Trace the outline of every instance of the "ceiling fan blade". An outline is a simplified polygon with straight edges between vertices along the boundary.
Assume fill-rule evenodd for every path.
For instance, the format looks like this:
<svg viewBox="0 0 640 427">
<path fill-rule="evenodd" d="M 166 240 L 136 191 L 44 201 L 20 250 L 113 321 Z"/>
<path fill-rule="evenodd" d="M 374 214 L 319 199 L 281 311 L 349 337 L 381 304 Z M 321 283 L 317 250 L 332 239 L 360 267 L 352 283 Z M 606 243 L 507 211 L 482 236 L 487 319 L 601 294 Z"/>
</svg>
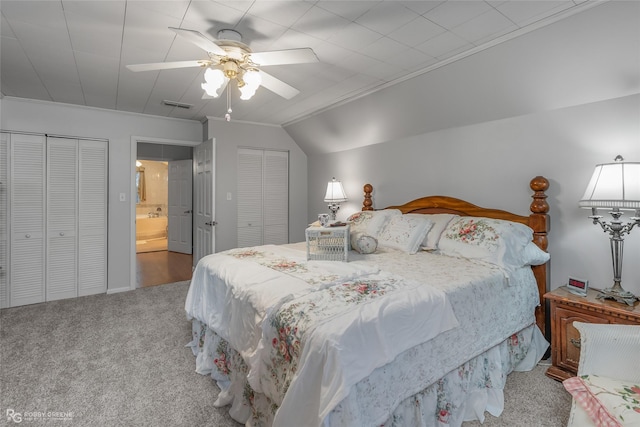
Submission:
<svg viewBox="0 0 640 427">
<path fill-rule="evenodd" d="M 221 47 L 216 44 L 211 40 L 207 38 L 198 31 L 191 30 L 172 27 L 168 27 L 173 31 L 180 36 L 186 39 L 197 46 L 209 53 L 209 52 L 220 56 L 226 56 L 227 54 Z"/>
<path fill-rule="evenodd" d="M 199 67 L 205 67 L 211 64 L 211 61 L 205 60 L 191 60 L 189 61 L 166 62 L 160 63 L 151 63 L 141 64 L 127 65 L 126 67 L 130 70 L 135 72 L 144 71 L 162 70 L 182 68 Z"/>
<path fill-rule="evenodd" d="M 296 89 L 284 82 L 261 70 L 259 71 L 262 80 L 260 85 L 267 89 L 288 100 L 292 98 L 298 94 L 299 90 Z"/>
<path fill-rule="evenodd" d="M 260 66 L 306 63 L 320 62 L 311 48 L 300 48 L 298 49 L 280 50 L 276 51 L 256 52 L 251 54 L 251 60 Z"/>
</svg>

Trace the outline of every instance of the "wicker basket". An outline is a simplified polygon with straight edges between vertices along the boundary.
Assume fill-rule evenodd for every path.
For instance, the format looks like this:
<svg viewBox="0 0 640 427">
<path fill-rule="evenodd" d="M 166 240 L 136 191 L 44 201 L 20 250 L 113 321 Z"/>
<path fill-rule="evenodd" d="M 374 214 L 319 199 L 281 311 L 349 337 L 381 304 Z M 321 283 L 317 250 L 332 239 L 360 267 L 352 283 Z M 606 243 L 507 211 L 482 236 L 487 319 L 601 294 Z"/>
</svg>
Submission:
<svg viewBox="0 0 640 427">
<path fill-rule="evenodd" d="M 306 229 L 307 257 L 308 260 L 316 260 L 339 261 L 347 262 L 350 243 L 349 225 L 340 227 L 310 227 Z"/>
</svg>

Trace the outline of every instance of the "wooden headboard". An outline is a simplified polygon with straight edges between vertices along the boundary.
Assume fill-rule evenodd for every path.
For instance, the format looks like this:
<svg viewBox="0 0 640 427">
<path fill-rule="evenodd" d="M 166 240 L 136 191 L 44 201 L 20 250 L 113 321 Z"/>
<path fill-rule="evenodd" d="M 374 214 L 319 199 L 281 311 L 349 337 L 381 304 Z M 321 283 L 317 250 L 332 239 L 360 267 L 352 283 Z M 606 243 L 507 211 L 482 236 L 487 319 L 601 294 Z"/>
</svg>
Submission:
<svg viewBox="0 0 640 427">
<path fill-rule="evenodd" d="M 404 213 L 420 213 L 424 214 L 451 213 L 463 216 L 469 216 L 484 217 L 507 220 L 524 224 L 533 229 L 533 242 L 543 250 L 547 251 L 550 221 L 548 213 L 549 209 L 545 192 L 549 186 L 548 180 L 540 175 L 531 180 L 530 188 L 535 193 L 531 196 L 533 200 L 530 206 L 531 215 L 524 216 L 501 210 L 480 207 L 462 200 L 446 196 L 431 196 L 420 198 L 398 206 L 390 206 L 385 209 L 398 209 Z M 535 312 L 536 322 L 543 333 L 548 336 L 545 326 L 545 303 L 542 296 L 547 292 L 549 277 L 548 263 L 538 266 L 531 266 L 538 286 L 540 303 Z M 374 210 L 372 199 L 373 188 L 371 184 L 365 184 L 364 191 L 363 211 Z"/>
</svg>

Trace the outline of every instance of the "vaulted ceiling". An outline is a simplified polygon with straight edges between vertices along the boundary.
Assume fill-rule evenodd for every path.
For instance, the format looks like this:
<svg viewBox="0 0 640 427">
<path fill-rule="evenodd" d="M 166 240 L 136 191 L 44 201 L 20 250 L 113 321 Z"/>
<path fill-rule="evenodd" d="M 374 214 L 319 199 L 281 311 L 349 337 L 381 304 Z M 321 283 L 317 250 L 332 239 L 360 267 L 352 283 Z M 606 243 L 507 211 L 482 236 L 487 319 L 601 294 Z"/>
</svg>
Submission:
<svg viewBox="0 0 640 427">
<path fill-rule="evenodd" d="M 523 0 L 425 1 L 204 1 L 200 0 L 12 1 L 3 0 L 0 4 L 1 19 L 0 74 L 2 95 L 204 121 L 207 116 L 223 117 L 227 109 L 227 97 L 202 99 L 203 68 L 189 68 L 134 73 L 125 67 L 130 64 L 207 59 L 207 53 L 169 29 L 173 27 L 195 30 L 214 40 L 221 29 L 236 29 L 254 52 L 311 47 L 319 58 L 319 63 L 269 66 L 264 70 L 298 89 L 300 94 L 288 101 L 261 87 L 250 101 L 240 101 L 237 88 L 231 92 L 232 119 L 279 125 L 286 125 L 420 74 L 591 7 L 599 2 L 582 0 L 530 1 Z M 186 109 L 164 105 L 165 100 L 190 105 Z"/>
</svg>

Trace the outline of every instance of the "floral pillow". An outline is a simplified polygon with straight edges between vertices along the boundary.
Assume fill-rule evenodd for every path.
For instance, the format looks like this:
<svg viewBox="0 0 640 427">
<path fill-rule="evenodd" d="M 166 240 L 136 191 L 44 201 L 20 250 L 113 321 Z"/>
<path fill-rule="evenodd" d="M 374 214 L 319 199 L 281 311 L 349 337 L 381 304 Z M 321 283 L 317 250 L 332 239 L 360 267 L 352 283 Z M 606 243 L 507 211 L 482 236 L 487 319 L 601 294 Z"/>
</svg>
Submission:
<svg viewBox="0 0 640 427">
<path fill-rule="evenodd" d="M 394 248 L 410 254 L 415 254 L 418 250 L 422 242 L 433 225 L 427 216 L 419 215 L 401 215 L 397 216 L 393 216 L 389 221 L 378 237 L 378 242 L 380 246 Z"/>
<path fill-rule="evenodd" d="M 524 266 L 523 250 L 532 241 L 533 233 L 532 229 L 522 224 L 509 221 L 479 217 L 462 216 L 451 221 L 445 229 L 439 241 L 438 248 L 443 254 L 481 260 L 504 267 L 509 270 Z"/>
<path fill-rule="evenodd" d="M 572 377 L 563 382 L 564 387 L 572 396 L 576 404 L 580 405 L 597 426 L 640 426 L 640 384 L 629 381 L 619 380 L 593 375 L 584 375 L 579 377 Z"/>
<path fill-rule="evenodd" d="M 400 210 L 394 209 L 384 209 L 386 210 L 374 211 L 367 211 L 357 212 L 348 217 L 347 221 L 350 225 L 351 239 L 362 233 L 372 237 L 377 238 L 380 233 L 390 218 L 394 216 L 398 216 L 402 214 Z"/>
</svg>

